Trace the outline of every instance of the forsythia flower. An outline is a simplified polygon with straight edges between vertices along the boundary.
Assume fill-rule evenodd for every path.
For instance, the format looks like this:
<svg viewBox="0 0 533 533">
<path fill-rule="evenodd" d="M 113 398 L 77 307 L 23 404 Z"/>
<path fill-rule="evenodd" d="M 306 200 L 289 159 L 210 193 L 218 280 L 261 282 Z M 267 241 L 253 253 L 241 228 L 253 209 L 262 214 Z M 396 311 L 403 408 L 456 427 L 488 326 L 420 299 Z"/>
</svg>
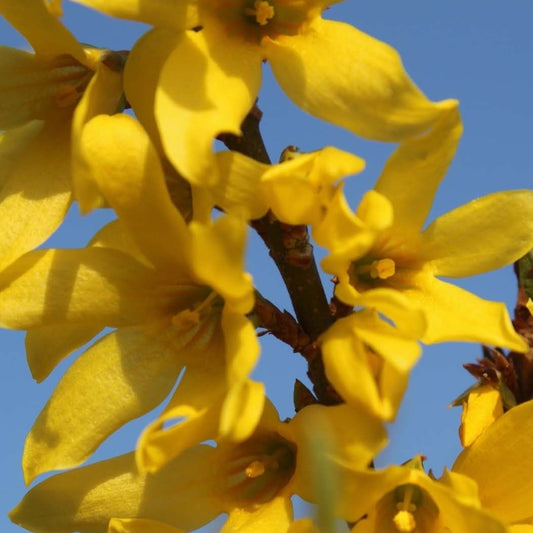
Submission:
<svg viewBox="0 0 533 533">
<path fill-rule="evenodd" d="M 326 376 L 335 389 L 347 403 L 352 404 L 357 408 L 367 409 L 383 420 L 390 421 L 394 419 L 407 386 L 410 370 L 416 363 L 421 353 L 421 349 L 417 341 L 423 335 L 426 325 L 424 314 L 419 310 L 410 306 L 408 300 L 403 295 L 383 289 L 376 289 L 359 296 L 358 305 L 366 308 L 336 321 L 319 339 L 322 350 Z M 396 327 L 381 319 L 375 311 L 376 307 L 395 323 Z"/>
<path fill-rule="evenodd" d="M 274 407 L 267 402 L 261 419 L 254 433 L 245 441 L 238 443 L 222 440 L 214 447 L 202 444 L 188 449 L 153 474 L 138 473 L 132 453 L 51 477 L 32 489 L 11 513 L 12 520 L 29 529 L 43 533 L 62 531 L 105 533 L 110 518 L 155 520 L 189 531 L 208 523 L 221 513 L 228 513 L 228 519 L 221 532 L 257 533 L 287 530 L 293 519 L 291 496 L 298 493 L 313 502 L 322 489 L 319 485 L 321 467 L 316 461 L 323 462 L 322 468 L 338 468 L 340 472 L 363 469 L 385 443 L 385 430 L 376 418 L 355 411 L 346 405 L 333 407 L 307 406 L 287 423 L 280 422 Z"/>
<path fill-rule="evenodd" d="M 452 101 L 431 103 L 407 77 L 396 50 L 344 23 L 322 19 L 321 14 L 333 1 L 233 0 L 224 3 L 217 0 L 197 0 L 186 2 L 140 0 L 76 0 L 110 15 L 152 24 L 156 27 L 140 39 L 133 49 L 126 68 L 125 84 L 128 100 L 153 139 L 160 139 L 166 153 L 179 172 L 196 185 L 217 179 L 212 170 L 211 144 L 215 136 L 223 132 L 239 134 L 242 121 L 254 104 L 261 84 L 261 63 L 268 60 L 281 87 L 296 104 L 320 118 L 349 129 L 357 134 L 381 140 L 396 141 L 419 134 L 430 128 L 443 111 L 457 105 Z"/>
<path fill-rule="evenodd" d="M 274 165 L 263 164 L 237 152 L 229 151 L 218 152 L 215 156 L 220 179 L 218 183 L 201 191 L 208 189 L 213 198 L 212 202 L 230 212 L 237 212 L 249 220 L 261 217 L 270 209 L 278 220 L 287 224 L 298 225 L 316 224 L 323 219 L 338 186 L 336 182 L 342 178 L 363 171 L 365 163 L 361 158 L 347 152 L 329 146 L 310 153 L 299 153 L 293 158 Z"/>
<path fill-rule="evenodd" d="M 403 466 L 392 466 L 380 471 L 356 473 L 342 485 L 342 500 L 339 505 L 342 510 L 346 509 L 350 511 L 351 520 L 356 520 L 356 525 L 351 529 L 351 533 L 443 533 L 447 532 L 460 533 L 503 533 L 507 531 L 504 524 L 480 506 L 476 484 L 466 476 L 446 470 L 440 479 L 436 480 L 425 474 L 419 456 Z"/>
<path fill-rule="evenodd" d="M 314 228 L 313 235 L 318 243 L 328 248 L 330 253 L 322 262 L 324 270 L 338 277 L 335 295 L 345 303 L 355 306 L 361 293 L 372 288 L 381 287 L 402 292 L 426 313 L 428 324 L 422 340 L 428 343 L 455 340 L 481 342 L 509 347 L 516 351 L 524 351 L 526 346 L 522 338 L 514 331 L 504 304 L 484 300 L 452 284 L 439 280 L 437 276 L 462 277 L 481 273 L 507 265 L 522 256 L 533 246 L 533 191 L 528 190 L 497 193 L 473 201 L 438 218 L 421 232 L 422 226 L 429 211 L 437 188 L 454 154 L 461 131 L 460 115 L 455 111 L 444 117 L 428 135 L 407 141 L 392 155 L 374 189 L 365 195 L 356 213 L 352 213 L 339 190 L 322 224 Z"/>
<path fill-rule="evenodd" d="M 250 276 L 243 271 L 246 223 L 226 215 L 207 225 L 192 222 L 188 227 L 168 196 L 159 157 L 138 122 L 126 115 L 94 118 L 84 129 L 84 156 L 95 164 L 93 177 L 106 199 L 119 215 L 119 223 L 103 230 L 90 247 L 79 250 L 42 250 L 28 253 L 0 274 L 0 323 L 5 327 L 35 330 L 40 341 L 60 332 L 70 348 L 83 336 L 85 342 L 106 325 L 118 328 L 92 345 L 65 374 L 27 437 L 23 463 L 27 481 L 43 471 L 74 466 L 85 460 L 107 436 L 128 421 L 154 408 L 170 393 L 183 367 L 187 369 L 176 392 L 186 406 L 185 435 L 179 443 L 183 448 L 221 434 L 242 440 L 252 432 L 262 411 L 264 386 L 247 379 L 260 353 L 253 325 L 245 316 L 253 308 L 254 294 Z M 49 352 L 46 343 L 32 342 L 30 360 L 37 363 L 37 378 L 43 378 L 59 356 Z M 202 416 L 210 418 L 213 409 L 220 413 L 218 430 L 212 435 L 209 424 L 197 426 Z"/>
<path fill-rule="evenodd" d="M 116 111 L 122 94 L 122 60 L 119 54 L 82 46 L 51 12 L 52 5 L 42 0 L 0 0 L 0 14 L 26 37 L 34 49 L 35 54 L 7 47 L 0 47 L 0 130 L 5 130 L 0 136 L 0 223 L 4 229 L 0 242 L 0 268 L 4 267 L 28 251 L 39 245 L 53 233 L 62 221 L 72 201 L 71 134 L 73 112 L 77 105 L 91 115 Z M 72 138 L 77 135 L 74 127 Z"/>
</svg>

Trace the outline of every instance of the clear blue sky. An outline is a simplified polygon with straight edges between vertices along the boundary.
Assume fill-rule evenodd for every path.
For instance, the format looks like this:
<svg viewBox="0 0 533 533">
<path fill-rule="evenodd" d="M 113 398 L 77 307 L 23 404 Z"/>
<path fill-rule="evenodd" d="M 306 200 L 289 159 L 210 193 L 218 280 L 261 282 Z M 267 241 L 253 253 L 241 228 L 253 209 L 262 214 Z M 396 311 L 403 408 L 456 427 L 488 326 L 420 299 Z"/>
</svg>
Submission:
<svg viewBox="0 0 533 533">
<path fill-rule="evenodd" d="M 460 100 L 465 131 L 455 160 L 438 193 L 431 218 L 472 199 L 497 190 L 533 187 L 533 97 L 533 40 L 531 36 L 533 4 L 525 0 L 511 0 L 503 7 L 501 1 L 468 2 L 453 0 L 447 2 L 364 0 L 348 0 L 331 8 L 325 15 L 329 18 L 346 21 L 396 47 L 413 79 L 433 99 L 456 98 Z M 411 385 L 396 423 L 390 430 L 390 445 L 378 461 L 379 465 L 403 461 L 420 452 L 429 457 L 426 464 L 440 474 L 443 466 L 450 466 L 459 450 L 457 431 L 460 409 L 447 409 L 446 405 L 473 382 L 460 365 L 481 355 L 479 346 L 456 343 L 425 347 L 423 358 L 412 374 Z M 22 334 L 1 330 L 0 337 L 3 366 L 0 395 L 2 434 L 0 464 L 3 480 L 0 490 L 0 532 L 15 533 L 22 530 L 10 523 L 5 515 L 24 494 L 20 462 L 24 436 L 70 361 L 61 365 L 44 384 L 34 383 L 26 366 Z M 273 160 L 290 143 L 307 151 L 331 144 L 353 152 L 367 160 L 367 168 L 363 175 L 353 178 L 347 189 L 352 205 L 356 205 L 361 193 L 372 186 L 393 146 L 361 140 L 346 132 L 307 116 L 290 102 L 274 83 L 266 65 L 265 80 L 259 103 L 264 113 L 263 134 Z M 292 415 L 292 382 L 305 376 L 305 366 L 302 360 L 273 339 L 263 337 L 263 354 L 257 375 L 266 380 L 268 392 L 284 417 Z M 66 23 L 82 42 L 115 49 L 128 49 L 144 29 L 139 25 L 105 17 L 65 1 Z M 486 298 L 505 301 L 511 310 L 515 300 L 515 281 L 510 267 L 501 271 L 462 281 L 461 285 Z M 290 307 L 274 267 L 270 268 L 261 248 L 253 243 L 249 264 L 260 291 L 281 307 Z M 80 220 L 75 206 L 65 226 L 54 236 L 49 245 L 57 247 L 82 246 L 110 213 L 102 213 Z M 143 422 L 130 425 L 102 446 L 96 457 L 101 458 L 132 449 Z M 2 45 L 26 47 L 24 40 L 0 19 L 0 41 Z"/>
</svg>

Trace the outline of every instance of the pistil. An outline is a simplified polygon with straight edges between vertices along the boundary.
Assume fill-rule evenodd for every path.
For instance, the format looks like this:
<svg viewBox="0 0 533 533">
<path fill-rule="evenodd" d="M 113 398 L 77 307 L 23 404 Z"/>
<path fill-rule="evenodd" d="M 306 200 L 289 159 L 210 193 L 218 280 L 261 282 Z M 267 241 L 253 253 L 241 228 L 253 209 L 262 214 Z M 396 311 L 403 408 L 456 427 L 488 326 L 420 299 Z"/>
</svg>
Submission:
<svg viewBox="0 0 533 533">
<path fill-rule="evenodd" d="M 245 14 L 251 16 L 255 17 L 255 21 L 261 26 L 264 26 L 268 24 L 270 20 L 274 17 L 275 13 L 274 7 L 268 1 L 264 0 L 255 0 L 253 8 L 245 8 Z"/>
</svg>

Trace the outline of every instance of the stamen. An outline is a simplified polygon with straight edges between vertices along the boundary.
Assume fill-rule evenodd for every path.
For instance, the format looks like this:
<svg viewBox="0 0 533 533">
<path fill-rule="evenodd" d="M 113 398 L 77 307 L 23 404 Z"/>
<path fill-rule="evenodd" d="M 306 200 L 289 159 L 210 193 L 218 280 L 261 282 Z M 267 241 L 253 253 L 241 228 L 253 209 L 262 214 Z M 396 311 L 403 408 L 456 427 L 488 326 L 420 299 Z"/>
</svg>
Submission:
<svg viewBox="0 0 533 533">
<path fill-rule="evenodd" d="M 264 463 L 258 460 L 255 460 L 247 466 L 245 470 L 246 474 L 249 478 L 256 478 L 264 474 L 265 470 L 265 466 Z"/>
<path fill-rule="evenodd" d="M 414 489 L 413 485 L 407 485 L 405 489 L 403 501 L 397 503 L 396 507 L 398 511 L 393 518 L 393 522 L 398 532 L 403 533 L 410 533 L 414 531 L 416 527 L 416 522 L 413 514 L 416 510 L 416 505 L 412 503 L 412 500 Z"/>
<path fill-rule="evenodd" d="M 257 23 L 261 26 L 267 25 L 270 20 L 274 17 L 275 12 L 274 8 L 268 1 L 264 0 L 255 0 L 254 4 L 254 8 L 245 8 L 245 14 L 250 16 L 254 16 Z"/>
<path fill-rule="evenodd" d="M 184 309 L 173 316 L 171 320 L 172 324 L 180 330 L 187 330 L 199 324 L 201 319 L 202 314 L 211 303 L 218 295 L 212 290 L 207 297 L 199 304 L 192 309 Z"/>
<path fill-rule="evenodd" d="M 393 259 L 387 258 L 375 260 L 371 264 L 361 265 L 357 267 L 357 274 L 360 275 L 365 274 L 369 274 L 372 279 L 387 279 L 391 277 L 395 274 L 395 263 Z"/>
</svg>

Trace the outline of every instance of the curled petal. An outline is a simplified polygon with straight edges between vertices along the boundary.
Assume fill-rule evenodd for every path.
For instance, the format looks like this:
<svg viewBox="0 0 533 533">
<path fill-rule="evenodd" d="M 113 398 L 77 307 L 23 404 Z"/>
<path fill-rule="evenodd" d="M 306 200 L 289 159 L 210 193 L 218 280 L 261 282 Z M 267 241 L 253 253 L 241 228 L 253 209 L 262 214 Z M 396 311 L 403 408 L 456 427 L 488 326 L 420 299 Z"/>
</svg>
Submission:
<svg viewBox="0 0 533 533">
<path fill-rule="evenodd" d="M 346 128 L 358 135 L 369 138 L 386 141 L 399 141 L 422 133 L 433 125 L 443 113 L 456 106 L 454 100 L 435 103 L 428 100 L 407 76 L 396 51 L 389 46 L 344 23 L 326 20 L 316 17 L 306 30 L 295 36 L 280 37 L 265 43 L 266 53 L 278 82 L 293 101 L 305 110 L 320 118 Z"/>
</svg>

